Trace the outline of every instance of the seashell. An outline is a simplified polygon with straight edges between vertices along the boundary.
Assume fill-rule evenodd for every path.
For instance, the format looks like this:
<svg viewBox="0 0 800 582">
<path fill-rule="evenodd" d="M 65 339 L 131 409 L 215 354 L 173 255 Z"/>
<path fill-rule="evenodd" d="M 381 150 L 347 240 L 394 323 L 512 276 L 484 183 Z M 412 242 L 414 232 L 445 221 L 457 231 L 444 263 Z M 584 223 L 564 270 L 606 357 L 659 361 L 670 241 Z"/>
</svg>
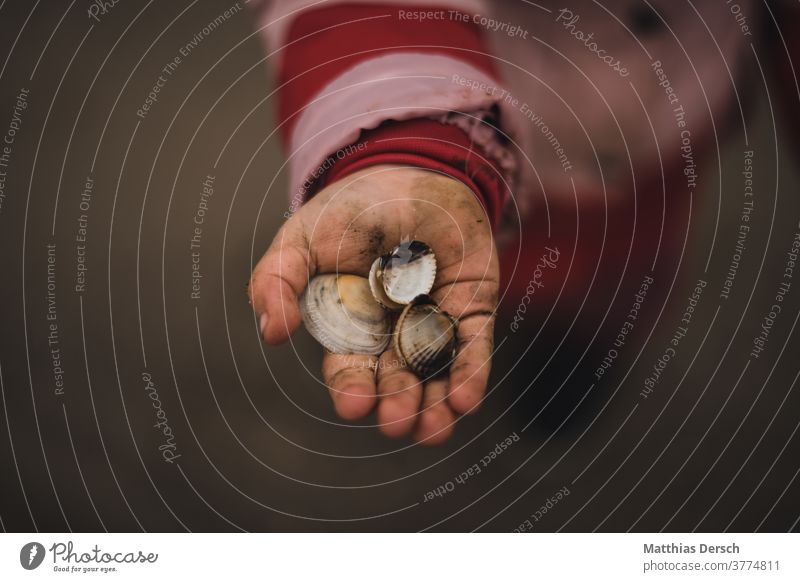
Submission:
<svg viewBox="0 0 800 582">
<path fill-rule="evenodd" d="M 388 297 L 384 289 L 382 279 L 380 276 L 383 259 L 379 257 L 374 262 L 371 267 L 368 280 L 374 299 L 386 309 L 394 311 L 400 310 L 405 306 L 397 303 Z"/>
<path fill-rule="evenodd" d="M 374 301 L 367 279 L 355 275 L 339 274 L 328 274 L 315 277 L 310 281 L 300 303 L 301 313 L 303 321 L 310 334 L 329 351 L 339 354 L 354 354 L 377 355 L 383 352 L 391 340 L 391 320 L 386 311 Z"/>
<path fill-rule="evenodd" d="M 423 242 L 414 240 L 401 243 L 390 253 L 381 257 L 377 263 L 372 265 L 375 271 L 373 287 L 377 287 L 379 282 L 382 286 L 384 293 L 376 293 L 375 298 L 384 305 L 383 296 L 387 297 L 390 304 L 402 306 L 409 304 L 418 296 L 428 294 L 433 286 L 437 269 L 436 258 L 431 248 Z M 398 308 L 386 306 L 392 309 Z"/>
<path fill-rule="evenodd" d="M 415 374 L 423 379 L 437 376 L 446 372 L 455 356 L 457 344 L 457 321 L 444 311 L 429 296 L 421 296 L 404 308 L 397 321 L 394 337 L 395 352 Z"/>
</svg>

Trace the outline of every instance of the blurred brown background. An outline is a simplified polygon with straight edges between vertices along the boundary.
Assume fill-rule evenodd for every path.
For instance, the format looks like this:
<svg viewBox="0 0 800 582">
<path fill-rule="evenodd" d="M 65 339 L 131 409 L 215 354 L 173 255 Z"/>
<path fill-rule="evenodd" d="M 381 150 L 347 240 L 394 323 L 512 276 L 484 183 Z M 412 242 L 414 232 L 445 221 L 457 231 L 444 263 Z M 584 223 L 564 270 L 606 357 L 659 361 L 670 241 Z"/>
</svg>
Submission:
<svg viewBox="0 0 800 582">
<path fill-rule="evenodd" d="M 683 263 L 670 299 L 648 301 L 634 335 L 607 377 L 589 389 L 642 278 L 631 273 L 593 343 L 582 330 L 594 330 L 601 320 L 580 314 L 575 329 L 565 329 L 574 312 L 544 323 L 546 311 L 529 316 L 526 333 L 508 334 L 508 318 L 498 321 L 498 350 L 489 397 L 479 413 L 460 422 L 453 440 L 435 450 L 379 436 L 372 418 L 356 425 L 336 419 L 319 375 L 320 349 L 303 331 L 283 348 L 263 348 L 244 292 L 249 272 L 281 223 L 287 204 L 284 159 L 271 121 L 274 107 L 264 50 L 244 5 L 192 47 L 170 74 L 162 69 L 210 23 L 236 4 L 225 2 L 121 2 L 93 21 L 86 13 L 90 3 L 51 4 L 9 0 L 0 7 L 0 40 L 3 58 L 0 132 L 6 131 L 22 88 L 30 92 L 12 148 L 0 221 L 0 369 L 2 384 L 0 427 L 0 517 L 4 530 L 80 531 L 267 530 L 272 531 L 513 530 L 565 487 L 570 491 L 533 525 L 536 531 L 640 530 L 797 530 L 800 512 L 797 324 L 800 282 L 795 282 L 770 333 L 766 354 L 746 365 L 753 338 L 772 304 L 800 216 L 795 114 L 776 99 L 780 89 L 753 76 L 747 126 L 757 164 L 757 209 L 732 298 L 716 311 L 739 220 L 742 164 L 740 134 L 734 129 L 706 167 L 705 196 L 698 197 Z M 702 276 L 720 199 L 719 244 L 708 271 L 708 286 L 689 333 L 651 398 L 640 399 L 642 384 L 669 342 L 695 280 Z M 192 238 L 203 186 L 213 176 L 199 242 L 200 296 L 192 299 Z M 80 215 L 86 214 L 86 289 L 76 292 Z M 48 320 L 48 244 L 55 244 L 53 280 L 54 320 Z M 484 467 L 480 460 L 514 432 L 521 438 Z M 145 118 L 136 115 L 161 74 L 165 80 Z M 150 395 L 146 378 L 151 378 L 163 412 L 160 420 Z M 63 394 L 55 386 L 53 356 L 63 369 Z M 88 176 L 93 183 L 89 208 L 80 206 Z M 168 442 L 153 424 L 167 421 L 174 437 Z M 477 463 L 483 470 L 460 483 L 454 479 Z M 425 502 L 426 493 L 443 486 L 447 494 Z"/>
</svg>

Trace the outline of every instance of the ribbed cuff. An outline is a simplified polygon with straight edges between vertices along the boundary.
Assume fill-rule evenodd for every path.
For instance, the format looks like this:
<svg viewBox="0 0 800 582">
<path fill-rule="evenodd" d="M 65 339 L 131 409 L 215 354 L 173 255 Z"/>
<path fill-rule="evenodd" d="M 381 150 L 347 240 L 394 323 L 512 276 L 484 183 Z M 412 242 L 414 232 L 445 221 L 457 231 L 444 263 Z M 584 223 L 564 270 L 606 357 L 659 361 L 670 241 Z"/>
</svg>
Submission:
<svg viewBox="0 0 800 582">
<path fill-rule="evenodd" d="M 473 143 L 460 128 L 428 119 L 417 119 L 401 122 L 388 122 L 375 129 L 362 132 L 360 141 L 344 153 L 320 179 L 317 189 L 362 169 L 381 164 L 400 164 L 438 172 L 449 176 L 467 185 L 475 194 L 482 205 L 493 227 L 499 226 L 503 206 L 508 195 L 508 188 L 498 165 L 486 156 L 481 147 Z"/>
</svg>

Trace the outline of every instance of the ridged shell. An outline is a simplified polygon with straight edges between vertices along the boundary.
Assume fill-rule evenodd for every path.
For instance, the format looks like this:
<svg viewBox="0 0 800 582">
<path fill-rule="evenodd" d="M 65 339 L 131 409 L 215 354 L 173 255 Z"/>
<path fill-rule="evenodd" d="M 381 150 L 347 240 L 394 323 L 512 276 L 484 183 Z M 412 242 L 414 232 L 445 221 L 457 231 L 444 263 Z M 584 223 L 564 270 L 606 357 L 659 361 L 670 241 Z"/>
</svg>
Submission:
<svg viewBox="0 0 800 582">
<path fill-rule="evenodd" d="M 394 341 L 395 351 L 411 370 L 422 379 L 433 377 L 446 373 L 455 356 L 457 345 L 457 321 L 441 309 L 430 297 L 421 296 L 405 308 L 399 317 L 395 328 Z"/>
<path fill-rule="evenodd" d="M 369 277 L 369 283 L 374 299 L 386 309 L 394 311 L 401 310 L 404 306 L 391 300 L 385 292 L 381 275 L 382 258 L 378 258 L 374 262 L 370 270 Z"/>
<path fill-rule="evenodd" d="M 354 275 L 338 274 L 319 275 L 311 280 L 301 300 L 301 313 L 304 324 L 311 335 L 329 351 L 339 354 L 354 354 L 377 355 L 383 352 L 391 340 L 391 321 L 385 310 L 374 301 L 367 279 Z"/>
<path fill-rule="evenodd" d="M 431 247 L 419 241 L 413 240 L 401 244 L 390 253 L 380 258 L 376 270 L 375 281 L 381 283 L 386 296 L 392 302 L 401 306 L 409 304 L 418 296 L 428 294 L 433 286 L 437 269 L 436 259 Z M 381 301 L 377 295 L 376 299 Z"/>
</svg>

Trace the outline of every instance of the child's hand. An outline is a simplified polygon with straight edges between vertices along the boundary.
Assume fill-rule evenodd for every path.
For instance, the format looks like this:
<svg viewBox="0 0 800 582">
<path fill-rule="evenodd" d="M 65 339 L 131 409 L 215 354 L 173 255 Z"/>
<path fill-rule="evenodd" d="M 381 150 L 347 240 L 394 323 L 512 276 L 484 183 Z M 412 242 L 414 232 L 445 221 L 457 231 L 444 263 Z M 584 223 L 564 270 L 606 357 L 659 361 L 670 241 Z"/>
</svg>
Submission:
<svg viewBox="0 0 800 582">
<path fill-rule="evenodd" d="M 413 432 L 415 440 L 436 445 L 450 436 L 456 416 L 475 410 L 486 390 L 493 347 L 493 316 L 498 297 L 498 260 L 488 220 L 474 193 L 456 180 L 428 171 L 402 166 L 383 165 L 365 169 L 325 188 L 304 205 L 282 227 L 253 273 L 249 291 L 267 344 L 284 343 L 301 323 L 298 301 L 310 278 L 321 273 L 350 273 L 366 277 L 373 261 L 409 237 L 426 243 L 434 250 L 439 269 L 431 295 L 442 308 L 459 320 L 460 347 L 448 375 L 422 383 L 413 373 L 400 365 L 392 347 L 380 356 L 324 354 L 322 371 L 338 414 L 349 421 L 365 416 L 377 405 L 378 421 L 384 434 L 397 437 Z"/>
</svg>

